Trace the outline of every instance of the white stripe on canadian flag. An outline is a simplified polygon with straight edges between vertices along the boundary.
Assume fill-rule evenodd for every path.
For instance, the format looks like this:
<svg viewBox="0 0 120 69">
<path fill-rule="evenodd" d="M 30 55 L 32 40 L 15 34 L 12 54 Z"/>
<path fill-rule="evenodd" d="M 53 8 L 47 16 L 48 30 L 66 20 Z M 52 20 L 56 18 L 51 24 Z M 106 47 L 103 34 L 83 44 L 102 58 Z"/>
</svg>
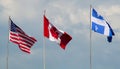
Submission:
<svg viewBox="0 0 120 69">
<path fill-rule="evenodd" d="M 48 38 L 49 40 L 54 41 L 58 43 L 62 49 L 65 49 L 66 46 L 72 38 L 72 37 L 65 32 L 56 28 L 55 26 L 50 23 L 48 19 L 44 16 L 44 36 Z"/>
</svg>

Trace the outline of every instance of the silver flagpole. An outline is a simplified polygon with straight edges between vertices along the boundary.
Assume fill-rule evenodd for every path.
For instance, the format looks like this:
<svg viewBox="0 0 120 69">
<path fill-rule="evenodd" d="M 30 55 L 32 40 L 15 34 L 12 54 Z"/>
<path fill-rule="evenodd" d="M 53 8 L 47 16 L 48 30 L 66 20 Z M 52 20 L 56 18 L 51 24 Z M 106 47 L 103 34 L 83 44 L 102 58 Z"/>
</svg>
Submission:
<svg viewBox="0 0 120 69">
<path fill-rule="evenodd" d="M 44 35 L 44 19 L 43 22 L 43 69 L 46 69 L 46 45 L 45 47 L 46 43 Z M 46 11 L 45 9 L 44 12 L 44 16 L 46 12 Z M 43 16 L 43 18 L 44 18 L 44 17 Z"/>
<path fill-rule="evenodd" d="M 91 24 L 91 11 L 92 5 L 90 5 L 90 69 L 92 69 L 92 32 L 91 27 L 92 29 Z"/>
<path fill-rule="evenodd" d="M 9 69 L 9 34 L 10 30 L 9 32 L 10 28 L 10 17 L 9 15 L 8 26 L 8 39 L 7 46 L 7 50 L 6 63 L 6 69 Z"/>
<path fill-rule="evenodd" d="M 44 43 L 43 48 L 43 69 L 46 69 L 46 51 L 45 40 L 45 36 L 43 39 L 43 45 Z"/>
</svg>

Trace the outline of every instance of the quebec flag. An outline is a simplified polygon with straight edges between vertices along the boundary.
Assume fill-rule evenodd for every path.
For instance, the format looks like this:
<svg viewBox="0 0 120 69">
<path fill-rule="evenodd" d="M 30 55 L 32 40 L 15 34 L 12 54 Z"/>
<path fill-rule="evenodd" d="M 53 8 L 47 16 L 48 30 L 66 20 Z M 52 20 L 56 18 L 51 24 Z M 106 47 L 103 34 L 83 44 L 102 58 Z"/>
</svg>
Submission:
<svg viewBox="0 0 120 69">
<path fill-rule="evenodd" d="M 107 38 L 108 42 L 112 42 L 112 36 L 114 36 L 115 35 L 111 27 L 105 19 L 100 15 L 99 15 L 95 9 L 92 9 L 91 19 L 92 23 L 92 29 L 93 31 L 107 36 Z"/>
</svg>

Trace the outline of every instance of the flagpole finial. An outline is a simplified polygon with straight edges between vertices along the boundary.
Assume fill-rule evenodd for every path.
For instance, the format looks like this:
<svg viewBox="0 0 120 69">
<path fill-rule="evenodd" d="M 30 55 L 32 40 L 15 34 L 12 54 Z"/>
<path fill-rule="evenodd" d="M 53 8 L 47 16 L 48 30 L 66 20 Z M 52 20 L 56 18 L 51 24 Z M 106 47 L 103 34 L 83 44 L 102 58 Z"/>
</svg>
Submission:
<svg viewBox="0 0 120 69">
<path fill-rule="evenodd" d="M 44 16 L 46 14 L 46 10 L 44 10 Z"/>
<path fill-rule="evenodd" d="M 9 20 L 11 18 L 9 15 Z"/>
<path fill-rule="evenodd" d="M 11 20 L 11 16 L 9 16 L 10 21 Z"/>
<path fill-rule="evenodd" d="M 91 7 L 92 7 L 91 3 L 90 6 Z"/>
</svg>

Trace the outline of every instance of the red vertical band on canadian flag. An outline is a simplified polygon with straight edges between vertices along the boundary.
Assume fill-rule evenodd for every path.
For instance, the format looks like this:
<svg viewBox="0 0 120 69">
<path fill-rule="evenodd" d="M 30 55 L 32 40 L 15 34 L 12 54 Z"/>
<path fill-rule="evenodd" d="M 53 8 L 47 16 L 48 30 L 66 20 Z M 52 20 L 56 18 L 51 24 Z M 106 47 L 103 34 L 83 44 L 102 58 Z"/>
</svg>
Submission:
<svg viewBox="0 0 120 69">
<path fill-rule="evenodd" d="M 65 50 L 66 46 L 72 38 L 72 37 L 65 32 L 58 29 L 53 25 L 49 22 L 49 21 L 45 16 L 44 14 L 44 36 L 49 39 L 49 40 L 54 41 L 58 43 L 63 50 L 64 48 Z"/>
<path fill-rule="evenodd" d="M 65 32 L 64 33 L 61 37 L 60 36 L 61 42 L 60 44 L 61 48 L 65 49 L 65 48 L 67 44 L 68 42 L 69 44 L 69 41 L 73 38 Z"/>
<path fill-rule="evenodd" d="M 44 16 L 44 36 L 48 38 L 49 38 L 49 33 L 48 29 L 49 23 L 48 19 L 45 17 L 45 14 Z"/>
</svg>

